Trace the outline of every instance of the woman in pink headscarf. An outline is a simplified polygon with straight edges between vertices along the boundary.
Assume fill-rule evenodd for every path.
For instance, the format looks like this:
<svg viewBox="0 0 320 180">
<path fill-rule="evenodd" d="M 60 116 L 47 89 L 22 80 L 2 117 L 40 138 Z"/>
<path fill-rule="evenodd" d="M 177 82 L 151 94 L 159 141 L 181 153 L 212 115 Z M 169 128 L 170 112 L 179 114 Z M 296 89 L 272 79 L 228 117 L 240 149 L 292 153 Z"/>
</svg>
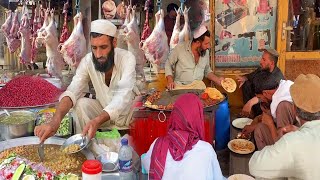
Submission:
<svg viewBox="0 0 320 180">
<path fill-rule="evenodd" d="M 179 97 L 175 103 L 174 108 L 170 116 L 168 123 L 168 132 L 166 136 L 160 137 L 154 141 L 149 150 L 142 159 L 142 163 L 144 167 L 149 173 L 149 179 L 153 180 L 168 179 L 170 180 L 175 179 L 179 179 L 188 180 L 186 179 L 216 180 L 225 179 L 222 175 L 215 151 L 210 144 L 204 141 L 204 125 L 203 106 L 199 98 L 193 94 L 186 94 Z"/>
</svg>

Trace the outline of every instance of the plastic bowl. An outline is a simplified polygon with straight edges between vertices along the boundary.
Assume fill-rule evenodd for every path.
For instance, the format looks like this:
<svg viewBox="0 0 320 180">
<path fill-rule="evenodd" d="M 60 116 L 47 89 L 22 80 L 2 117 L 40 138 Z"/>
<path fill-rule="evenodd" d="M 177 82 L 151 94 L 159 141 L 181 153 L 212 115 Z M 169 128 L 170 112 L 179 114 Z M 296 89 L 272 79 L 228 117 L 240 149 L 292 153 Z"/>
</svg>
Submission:
<svg viewBox="0 0 320 180">
<path fill-rule="evenodd" d="M 118 153 L 114 152 L 105 152 L 107 153 L 103 153 L 99 155 L 96 159 L 100 161 L 101 162 L 103 166 L 102 170 L 105 172 L 112 172 L 118 170 Z"/>
</svg>

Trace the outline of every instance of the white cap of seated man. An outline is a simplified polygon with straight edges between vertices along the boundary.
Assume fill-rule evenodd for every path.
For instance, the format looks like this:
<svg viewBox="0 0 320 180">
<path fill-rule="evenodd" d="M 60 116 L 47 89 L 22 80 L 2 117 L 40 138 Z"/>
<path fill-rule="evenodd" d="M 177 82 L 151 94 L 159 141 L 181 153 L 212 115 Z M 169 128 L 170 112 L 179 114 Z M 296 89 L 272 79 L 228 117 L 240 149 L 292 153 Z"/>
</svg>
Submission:
<svg viewBox="0 0 320 180">
<path fill-rule="evenodd" d="M 193 39 L 196 39 L 203 35 L 208 29 L 207 28 L 204 24 L 201 24 L 198 28 L 194 30 L 193 37 Z"/>
<path fill-rule="evenodd" d="M 102 34 L 107 35 L 112 37 L 116 37 L 117 31 L 117 27 L 112 23 L 108 20 L 104 19 L 99 19 L 91 22 L 91 28 L 90 32 Z"/>
</svg>

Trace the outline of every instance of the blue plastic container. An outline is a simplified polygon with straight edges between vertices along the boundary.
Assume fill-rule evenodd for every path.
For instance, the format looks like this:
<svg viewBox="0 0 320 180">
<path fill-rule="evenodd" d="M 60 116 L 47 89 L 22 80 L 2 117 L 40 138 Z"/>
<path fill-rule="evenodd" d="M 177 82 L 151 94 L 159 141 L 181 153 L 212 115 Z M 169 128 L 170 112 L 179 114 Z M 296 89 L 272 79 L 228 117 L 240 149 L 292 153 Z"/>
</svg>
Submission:
<svg viewBox="0 0 320 180">
<path fill-rule="evenodd" d="M 226 148 L 228 143 L 230 139 L 230 113 L 228 103 L 228 99 L 226 95 L 225 94 L 226 99 L 222 102 L 219 104 L 218 108 L 215 113 L 215 149 L 217 150 L 221 150 Z"/>
</svg>

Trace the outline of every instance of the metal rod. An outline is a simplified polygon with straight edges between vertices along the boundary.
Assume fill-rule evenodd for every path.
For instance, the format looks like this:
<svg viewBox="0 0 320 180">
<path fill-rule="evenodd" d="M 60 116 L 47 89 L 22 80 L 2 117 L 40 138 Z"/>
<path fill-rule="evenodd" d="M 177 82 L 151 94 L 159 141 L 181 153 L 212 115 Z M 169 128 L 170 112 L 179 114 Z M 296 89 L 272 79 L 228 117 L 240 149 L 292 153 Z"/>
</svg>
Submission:
<svg viewBox="0 0 320 180">
<path fill-rule="evenodd" d="M 101 19 L 101 8 L 102 8 L 101 4 L 101 0 L 99 0 L 99 9 L 98 14 L 99 12 L 98 19 Z"/>
</svg>

